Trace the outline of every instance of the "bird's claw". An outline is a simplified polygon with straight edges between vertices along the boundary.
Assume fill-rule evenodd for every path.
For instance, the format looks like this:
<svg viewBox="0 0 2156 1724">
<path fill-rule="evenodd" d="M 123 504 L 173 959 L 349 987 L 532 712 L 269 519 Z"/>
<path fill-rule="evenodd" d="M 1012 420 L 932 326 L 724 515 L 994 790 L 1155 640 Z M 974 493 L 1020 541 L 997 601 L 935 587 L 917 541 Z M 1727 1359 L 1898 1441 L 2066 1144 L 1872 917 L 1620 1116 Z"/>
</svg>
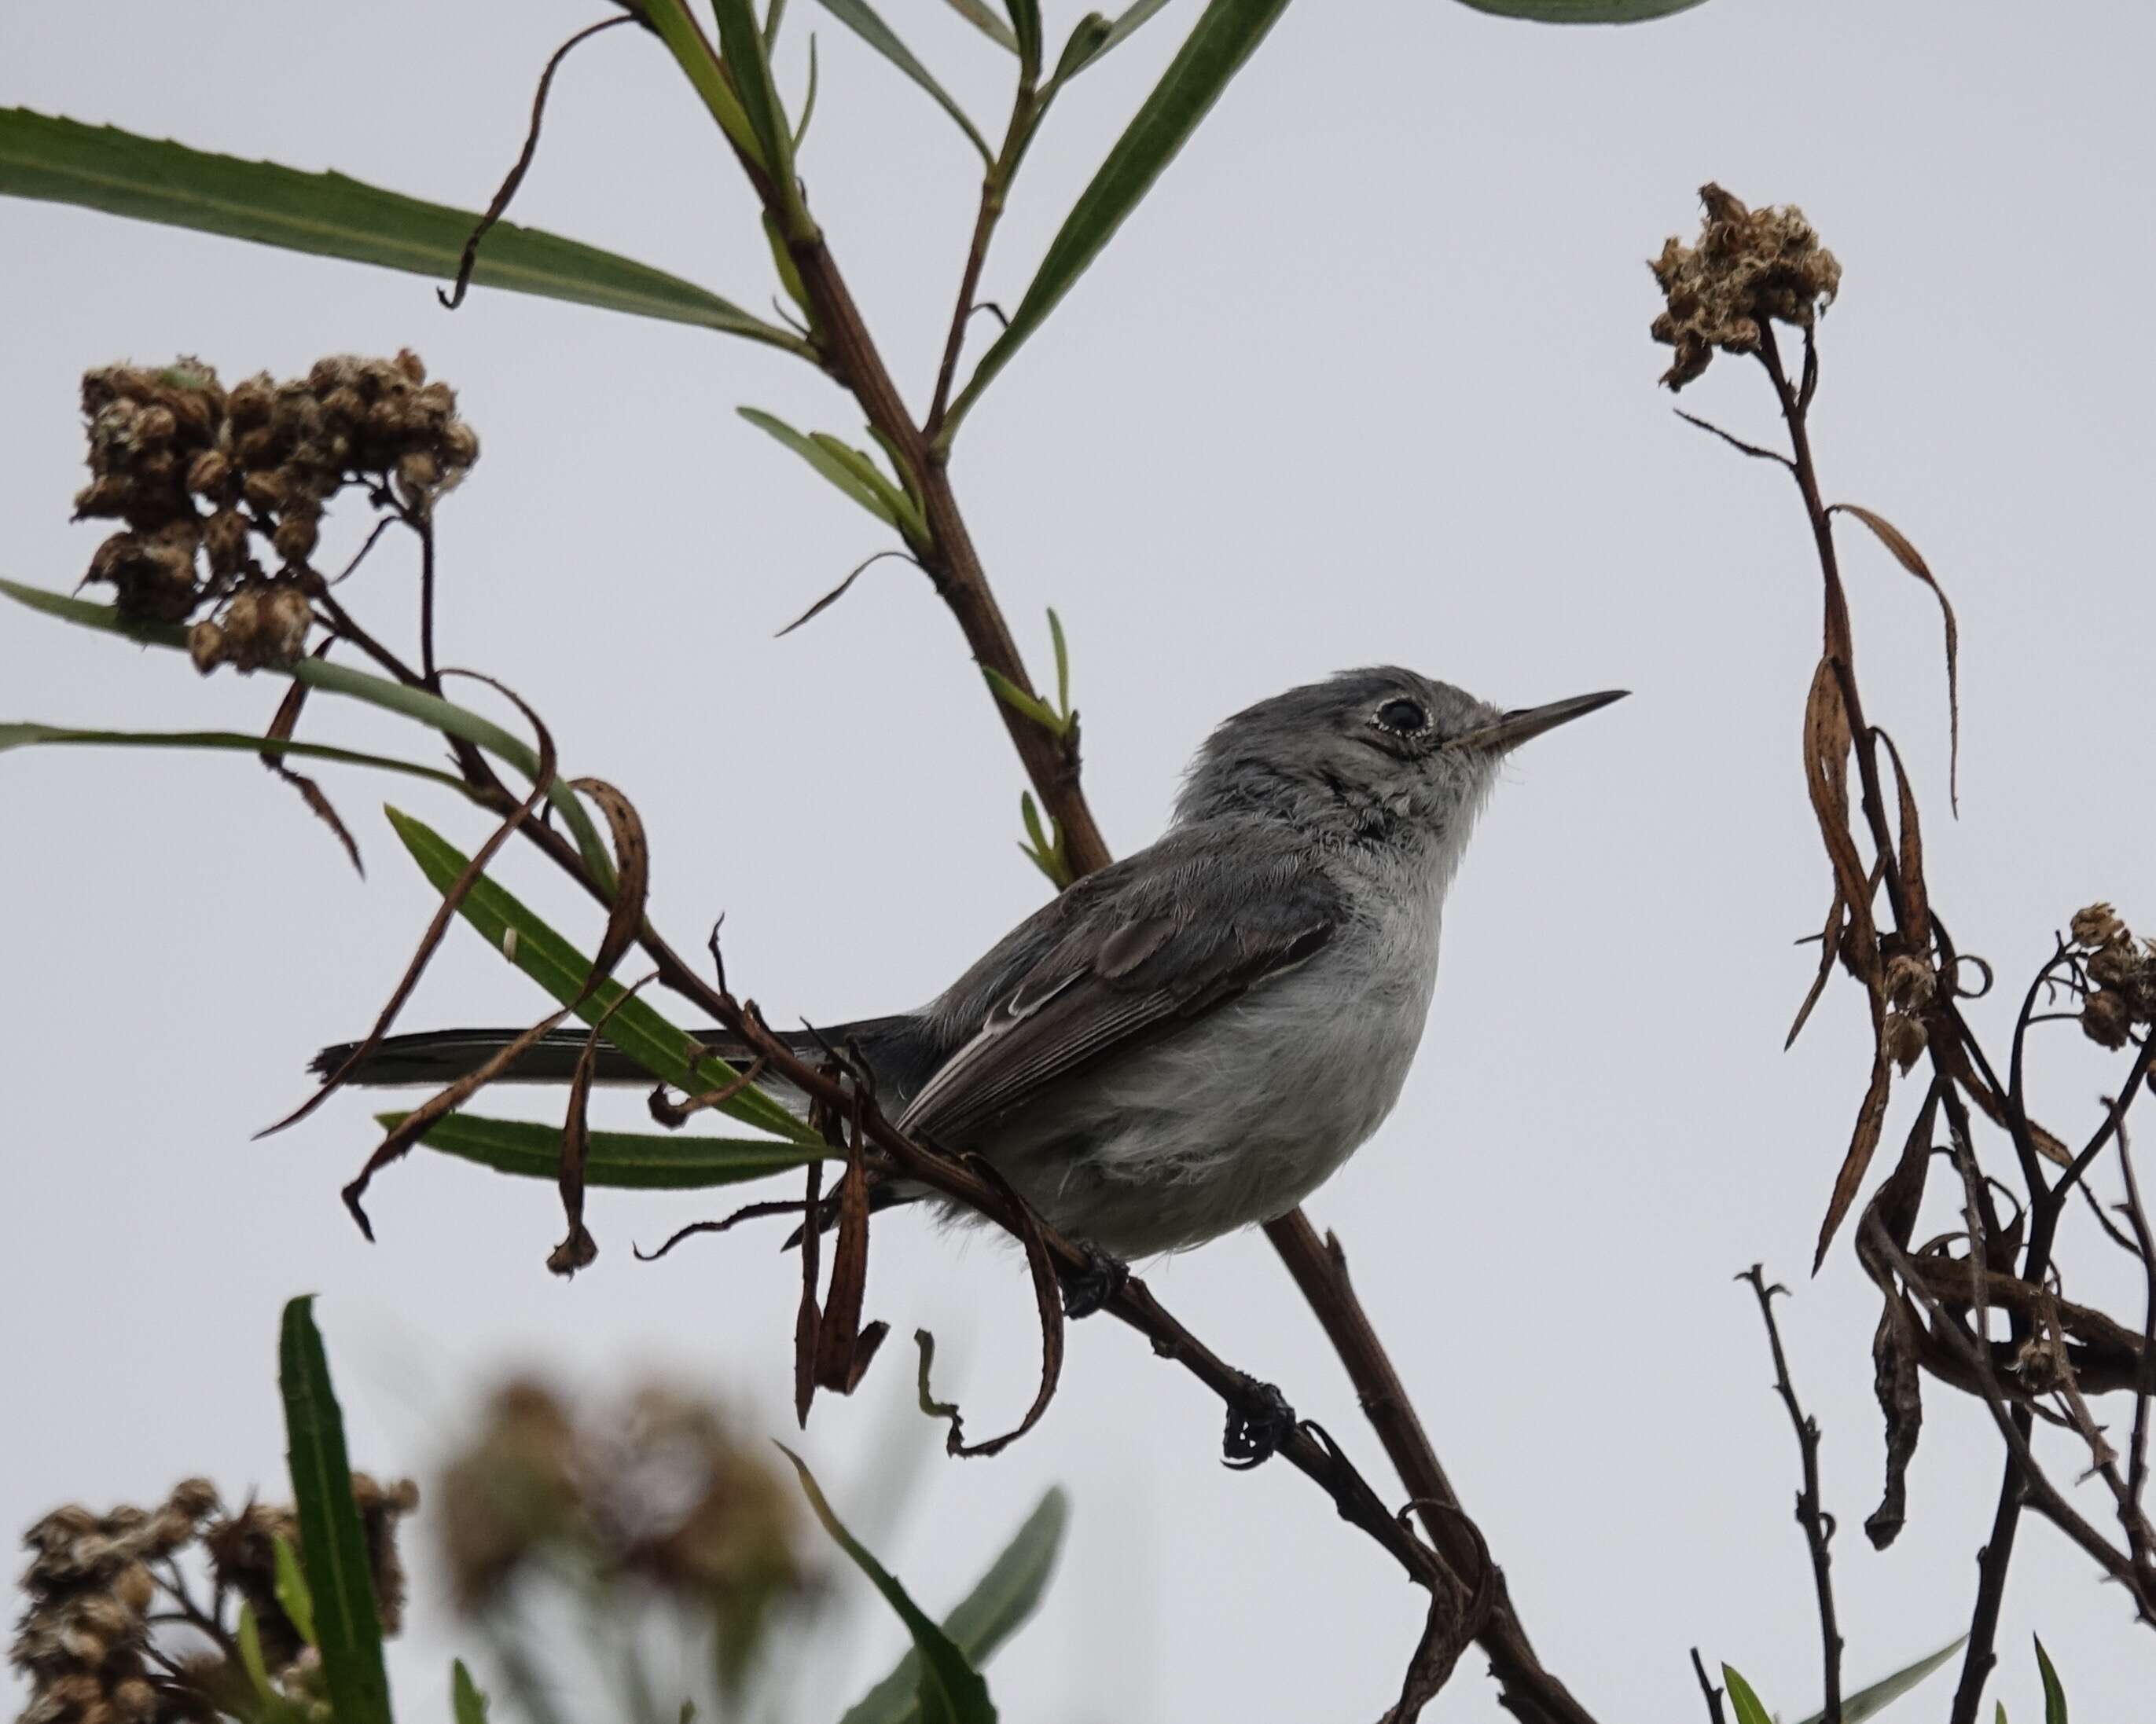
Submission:
<svg viewBox="0 0 2156 1724">
<path fill-rule="evenodd" d="M 1297 1416 L 1280 1390 L 1273 1384 L 1253 1382 L 1250 1387 L 1264 1404 L 1254 1413 L 1232 1403 L 1228 1409 L 1223 1445 L 1224 1464 L 1235 1470 L 1250 1470 L 1272 1456 L 1297 1426 Z"/>
<path fill-rule="evenodd" d="M 1066 1319 L 1077 1320 L 1102 1309 L 1120 1293 L 1131 1275 L 1127 1262 L 1087 1243 L 1081 1247 L 1086 1264 L 1085 1269 L 1065 1275 L 1062 1284 L 1063 1307 Z"/>
</svg>

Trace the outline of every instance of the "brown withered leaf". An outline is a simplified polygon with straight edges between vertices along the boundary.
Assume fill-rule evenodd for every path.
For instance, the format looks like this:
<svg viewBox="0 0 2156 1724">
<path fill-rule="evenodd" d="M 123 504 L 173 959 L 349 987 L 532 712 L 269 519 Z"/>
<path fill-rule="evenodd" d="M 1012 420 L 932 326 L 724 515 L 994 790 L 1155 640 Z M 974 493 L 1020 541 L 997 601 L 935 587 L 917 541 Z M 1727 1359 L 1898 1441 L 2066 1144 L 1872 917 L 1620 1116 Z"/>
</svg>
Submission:
<svg viewBox="0 0 2156 1724">
<path fill-rule="evenodd" d="M 311 1097 L 289 1115 L 255 1134 L 256 1140 L 275 1134 L 307 1117 L 345 1082 L 378 1047 L 415 988 L 462 903 L 499 851 L 546 796 L 554 782 L 557 757 L 551 733 L 527 703 L 492 679 L 482 677 L 518 706 L 533 726 L 538 746 L 538 770 L 531 792 L 489 835 L 444 895 L 405 972 L 369 1031 Z"/>
<path fill-rule="evenodd" d="M 1051 1401 L 1058 1384 L 1065 1350 L 1064 1316 L 1060 1286 L 1038 1219 L 998 1171 L 982 1157 L 968 1154 L 965 1163 L 1002 1196 L 1019 1224 L 1018 1233 L 1026 1253 L 1042 1331 L 1042 1365 L 1035 1398 L 1019 1425 L 1009 1432 L 973 1445 L 964 1443 L 962 1414 L 955 1404 L 935 1402 L 930 1393 L 928 1376 L 934 1342 L 924 1330 L 916 1334 L 921 1348 L 920 1388 L 922 1407 L 947 1418 L 947 1454 L 968 1458 L 994 1455 L 1029 1432 L 1036 1424 Z"/>
<path fill-rule="evenodd" d="M 1806 785 L 1839 892 L 1849 913 L 1848 931 L 1841 948 L 1866 985 L 1876 992 L 1881 970 L 1867 875 L 1850 829 L 1849 763 L 1852 735 L 1834 659 L 1822 656 L 1807 697 L 1804 739 Z"/>
<path fill-rule="evenodd" d="M 1817 1274 L 1834 1235 L 1853 1201 L 1880 1141 L 1891 1085 L 1892 1064 L 1883 1045 L 1876 1045 L 1871 1074 L 1848 1150 L 1835 1182 L 1830 1204 L 1820 1229 L 1812 1272 Z"/>
<path fill-rule="evenodd" d="M 641 819 L 629 800 L 613 785 L 593 777 L 572 780 L 572 787 L 597 803 L 608 820 L 615 854 L 617 882 L 608 922 L 594 956 L 587 991 L 608 975 L 636 940 L 644 923 L 649 877 L 649 850 Z"/>
<path fill-rule="evenodd" d="M 376 1172 L 403 1155 L 430 1128 L 525 1054 L 542 1037 L 561 1024 L 570 1013 L 565 1007 L 547 1016 L 515 1038 L 478 1067 L 432 1096 L 391 1129 L 356 1178 L 342 1190 L 343 1201 L 366 1238 L 372 1243 L 374 1234 L 361 1200 Z"/>
<path fill-rule="evenodd" d="M 298 790 L 308 808 L 332 829 L 357 873 L 364 879 L 364 867 L 356 840 L 315 778 L 292 769 L 286 763 L 280 751 L 266 747 L 259 757 L 265 768 Z M 291 739 L 308 691 L 308 685 L 295 680 L 290 684 L 264 738 L 265 744 L 288 741 Z M 336 637 L 325 638 L 312 656 L 326 658 Z"/>
<path fill-rule="evenodd" d="M 889 1329 L 883 1321 L 861 1326 L 868 1255 L 870 1203 L 859 1124 L 848 1137 L 846 1163 L 838 1188 L 838 1220 L 830 1283 L 816 1327 L 814 1369 L 818 1387 L 850 1395 L 860 1381 Z"/>
<path fill-rule="evenodd" d="M 1953 610 L 1940 584 L 1912 542 L 1899 530 L 1873 511 L 1851 503 L 1832 505 L 1828 513 L 1847 513 L 1864 523 L 1908 572 L 1931 588 L 1942 610 L 1945 641 L 1945 662 L 1948 684 L 1950 723 L 1950 803 L 1958 815 L 1958 626 Z"/>
<path fill-rule="evenodd" d="M 1907 1521 L 1907 1472 L 1920 1438 L 1922 1414 L 1917 1317 L 1869 1243 L 1875 1223 L 1905 1250 L 1919 1212 L 1931 1158 L 1932 1137 L 1943 1080 L 1935 1079 L 1906 1140 L 1897 1164 L 1867 1206 L 1857 1243 L 1858 1255 L 1884 1291 L 1885 1304 L 1874 1339 L 1875 1393 L 1881 1410 L 1885 1434 L 1885 1480 L 1881 1503 L 1865 1523 L 1866 1534 L 1876 1549 L 1891 1546 Z"/>
<path fill-rule="evenodd" d="M 1820 936 L 1821 949 L 1818 968 L 1785 1039 L 1784 1051 L 1791 1049 L 1822 994 L 1840 949 L 1845 919 L 1845 902 L 1837 884 Z"/>
<path fill-rule="evenodd" d="M 722 1106 L 757 1083 L 768 1064 L 765 1056 L 757 1055 L 737 1076 L 717 1088 L 677 1104 L 667 1095 L 667 1086 L 663 1084 L 655 1086 L 648 1097 L 649 1111 L 655 1122 L 670 1130 L 678 1130 L 697 1112 Z"/>
<path fill-rule="evenodd" d="M 547 1263 L 551 1272 L 567 1277 L 595 1261 L 599 1248 L 584 1224 L 585 1171 L 589 1146 L 588 1101 L 604 1028 L 617 1009 L 657 977 L 655 971 L 626 989 L 589 1028 L 573 1074 L 566 1106 L 557 1182 L 568 1230 L 565 1238 L 550 1255 Z"/>
<path fill-rule="evenodd" d="M 1990 1122 L 2010 1132 L 2013 1127 L 2005 1101 L 1991 1089 L 1969 1062 L 1957 1038 L 1943 1039 L 1935 1051 L 1964 1092 Z M 2060 1166 L 2071 1165 L 2074 1155 L 2062 1141 L 2032 1119 L 2026 1121 L 2032 1146 L 2041 1157 Z"/>
<path fill-rule="evenodd" d="M 1473 1538 L 1478 1554 L 1472 1592 L 1444 1576 L 1433 1587 L 1424 1627 L 1404 1679 L 1400 1699 L 1383 1716 L 1379 1724 L 1414 1724 L 1452 1675 L 1459 1659 L 1487 1624 L 1495 1601 L 1495 1570 L 1481 1530 L 1463 1515 L 1458 1516 L 1463 1528 Z"/>
<path fill-rule="evenodd" d="M 816 1389 L 816 1367 L 820 1316 L 818 1296 L 820 1257 L 820 1211 L 822 1192 L 822 1163 L 815 1161 L 807 1167 L 800 1244 L 803 1286 L 796 1321 L 794 1373 L 795 1408 L 798 1425 L 803 1429 Z"/>
<path fill-rule="evenodd" d="M 1919 815 L 1910 782 L 1897 746 L 1885 730 L 1873 726 L 1870 735 L 1886 747 L 1896 774 L 1899 822 L 1898 863 L 1909 926 L 1901 930 L 1907 951 L 1920 955 L 1928 949 L 1930 940 L 1930 919 Z"/>
<path fill-rule="evenodd" d="M 834 588 L 818 599 L 798 617 L 777 632 L 775 638 L 783 638 L 801 628 L 843 598 L 862 573 L 875 562 L 885 557 L 896 557 L 918 564 L 908 553 L 895 549 L 887 549 L 875 553 L 860 562 Z"/>
</svg>

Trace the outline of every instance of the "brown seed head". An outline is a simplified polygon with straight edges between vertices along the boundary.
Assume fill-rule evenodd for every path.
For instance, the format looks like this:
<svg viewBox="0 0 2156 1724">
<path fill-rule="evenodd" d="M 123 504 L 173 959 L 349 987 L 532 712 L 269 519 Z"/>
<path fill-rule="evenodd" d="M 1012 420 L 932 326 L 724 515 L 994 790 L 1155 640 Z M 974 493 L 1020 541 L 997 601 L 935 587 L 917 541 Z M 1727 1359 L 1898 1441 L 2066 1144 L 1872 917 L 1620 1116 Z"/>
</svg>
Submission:
<svg viewBox="0 0 2156 1724">
<path fill-rule="evenodd" d="M 2085 1000 L 2081 1016 L 2082 1025 L 2087 1038 L 2107 1049 L 2116 1049 L 2126 1044 L 2134 1015 L 2126 997 L 2116 989 L 2101 988 Z"/>
<path fill-rule="evenodd" d="M 1652 338 L 1676 350 L 1671 365 L 1661 380 L 1675 392 L 1704 372 L 1715 351 L 1750 354 L 1760 347 L 1762 326 L 1771 319 L 1810 330 L 1820 309 L 1836 296 L 1840 278 L 1840 264 L 1795 206 L 1751 209 L 1712 182 L 1700 190 L 1706 215 L 1697 245 L 1686 247 L 1673 236 L 1649 265 L 1665 295 L 1666 307 L 1652 325 Z"/>
<path fill-rule="evenodd" d="M 2132 936 L 2110 903 L 2099 901 L 2078 911 L 2071 920 L 2070 931 L 2076 942 L 2088 947 L 2099 947 Z"/>
</svg>

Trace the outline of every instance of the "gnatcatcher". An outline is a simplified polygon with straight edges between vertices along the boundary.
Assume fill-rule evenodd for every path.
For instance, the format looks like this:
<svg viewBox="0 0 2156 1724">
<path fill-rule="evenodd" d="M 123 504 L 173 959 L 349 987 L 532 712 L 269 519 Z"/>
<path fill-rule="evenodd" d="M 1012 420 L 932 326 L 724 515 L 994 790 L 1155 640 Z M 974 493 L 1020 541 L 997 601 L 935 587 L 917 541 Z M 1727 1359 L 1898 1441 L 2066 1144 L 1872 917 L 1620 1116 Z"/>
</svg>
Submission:
<svg viewBox="0 0 2156 1724">
<path fill-rule="evenodd" d="M 1168 833 L 1150 847 L 1083 879 L 1022 922 L 937 998 L 913 1012 L 822 1029 L 828 1043 L 857 1046 L 901 1128 L 947 1151 L 979 1152 L 1059 1231 L 1122 1259 L 1177 1250 L 1287 1213 L 1370 1137 L 1394 1106 L 1421 1036 L 1436 974 L 1441 904 L 1505 754 L 1526 740 L 1623 697 L 1611 690 L 1507 712 L 1401 668 L 1359 669 L 1257 703 L 1219 726 L 1191 764 Z M 361 1084 L 444 1083 L 472 1068 L 510 1039 L 510 1031 L 455 1031 L 389 1038 L 355 1075 Z M 509 1075 L 519 1080 L 567 1081 L 587 1039 L 579 1029 L 549 1037 Z M 608 1049 L 598 1070 L 602 1081 L 644 1081 L 642 1070 Z M 737 1060 L 723 1032 L 696 1031 L 697 1039 Z M 320 1055 L 316 1070 L 335 1070 L 348 1047 Z"/>
</svg>

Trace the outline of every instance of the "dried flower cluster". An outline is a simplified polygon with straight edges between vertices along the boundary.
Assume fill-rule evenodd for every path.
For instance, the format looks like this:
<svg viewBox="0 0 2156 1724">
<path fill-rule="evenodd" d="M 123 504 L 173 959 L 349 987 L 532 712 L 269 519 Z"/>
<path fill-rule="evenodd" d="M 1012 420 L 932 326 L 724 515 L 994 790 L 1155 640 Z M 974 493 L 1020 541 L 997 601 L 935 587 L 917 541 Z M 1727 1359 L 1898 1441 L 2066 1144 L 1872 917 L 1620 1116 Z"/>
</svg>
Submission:
<svg viewBox="0 0 2156 1724">
<path fill-rule="evenodd" d="M 206 605 L 218 608 L 191 628 L 188 645 L 200 670 L 228 663 L 243 670 L 292 663 L 304 652 L 321 581 L 311 565 L 326 501 L 349 484 L 365 486 L 376 503 L 417 517 L 462 478 L 478 456 L 477 435 L 456 415 L 454 392 L 427 378 L 424 362 L 408 349 L 393 359 L 338 357 L 319 361 L 304 379 L 280 382 L 263 373 L 224 390 L 212 367 L 185 357 L 159 371 L 117 365 L 85 373 L 82 387 L 92 481 L 75 498 L 75 518 L 113 518 L 126 523 L 95 552 L 86 579 L 113 585 L 121 615 L 136 620 L 186 622 Z M 267 543 L 274 567 L 257 557 L 256 540 Z"/>
<path fill-rule="evenodd" d="M 2082 1027 L 2089 1039 L 2110 1049 L 2123 1047 L 2136 1024 L 2148 1026 L 2156 1017 L 2156 942 L 2138 943 L 2109 903 L 2097 903 L 2077 912 L 2070 923 L 2071 939 L 2082 951 L 2081 967 L 2089 985 L 2081 1011 Z"/>
<path fill-rule="evenodd" d="M 649 1388 L 633 1396 L 621 1417 L 604 1426 L 581 1425 L 552 1391 L 532 1381 L 513 1381 L 495 1394 L 478 1439 L 444 1474 L 439 1501 L 444 1554 L 456 1598 L 465 1610 L 480 1614 L 504 1601 L 515 1582 L 526 1573 L 561 1573 L 562 1560 L 603 1580 L 639 1580 L 718 1620 L 723 1652 L 751 1639 L 767 1609 L 800 1585 L 795 1499 L 758 1448 L 744 1444 L 719 1408 L 662 1388 Z"/>
<path fill-rule="evenodd" d="M 228 1514 L 208 1480 L 192 1478 L 177 1485 L 158 1509 L 121 1506 L 101 1516 L 75 1505 L 53 1511 L 25 1535 L 33 1558 L 21 1581 L 28 1600 L 10 1657 L 32 1688 L 17 1724 L 175 1724 L 222 1716 L 224 1699 L 249 1693 L 248 1680 L 234 1665 L 235 1624 L 219 1617 L 223 1600 L 242 1599 L 251 1611 L 265 1660 L 288 1696 L 319 1698 L 319 1663 L 277 1598 L 275 1545 L 280 1539 L 298 1549 L 297 1521 L 290 1509 L 253 1503 Z M 396 1521 L 417 1506 L 417 1488 L 408 1480 L 383 1485 L 356 1472 L 352 1480 L 362 1514 L 385 1631 L 396 1631 L 403 1596 L 403 1575 L 396 1546 Z M 206 1562 L 216 1606 L 207 1609 L 190 1595 L 178 1563 L 192 1550 Z M 152 1634 L 151 1619 L 176 1615 L 191 1623 L 199 1637 L 191 1647 L 167 1647 Z"/>
<path fill-rule="evenodd" d="M 1750 210 L 1722 187 L 1711 182 L 1699 192 L 1707 212 L 1697 246 L 1686 247 L 1673 235 L 1650 266 L 1666 299 L 1666 308 L 1652 323 L 1652 338 L 1676 349 L 1672 364 L 1661 380 L 1674 392 L 1704 372 L 1716 349 L 1743 355 L 1759 349 L 1763 326 L 1771 319 L 1810 330 L 1819 310 L 1835 296 L 1841 267 L 1794 205 Z"/>
</svg>

